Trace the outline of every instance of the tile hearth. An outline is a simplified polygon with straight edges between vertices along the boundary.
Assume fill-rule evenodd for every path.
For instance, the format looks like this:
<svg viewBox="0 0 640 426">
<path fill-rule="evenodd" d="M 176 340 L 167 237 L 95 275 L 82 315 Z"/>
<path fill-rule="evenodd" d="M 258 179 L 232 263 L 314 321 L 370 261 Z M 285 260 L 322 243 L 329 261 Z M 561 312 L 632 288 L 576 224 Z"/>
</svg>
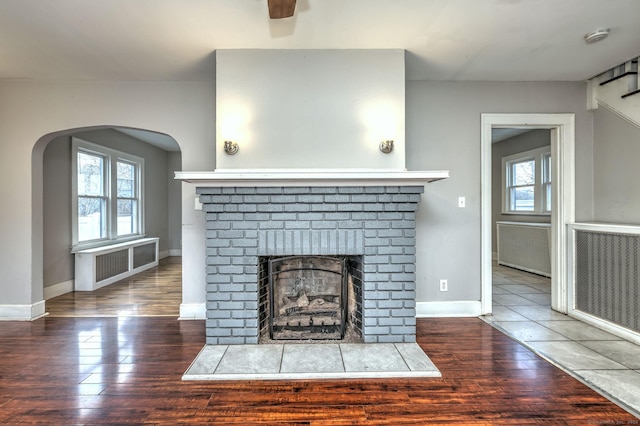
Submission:
<svg viewBox="0 0 640 426">
<path fill-rule="evenodd" d="M 250 345 L 206 345 L 182 377 L 183 380 L 273 380 L 367 378 L 416 377 L 441 377 L 441 373 L 416 343 L 350 344 L 308 344 L 286 343 L 284 344 Z"/>
</svg>

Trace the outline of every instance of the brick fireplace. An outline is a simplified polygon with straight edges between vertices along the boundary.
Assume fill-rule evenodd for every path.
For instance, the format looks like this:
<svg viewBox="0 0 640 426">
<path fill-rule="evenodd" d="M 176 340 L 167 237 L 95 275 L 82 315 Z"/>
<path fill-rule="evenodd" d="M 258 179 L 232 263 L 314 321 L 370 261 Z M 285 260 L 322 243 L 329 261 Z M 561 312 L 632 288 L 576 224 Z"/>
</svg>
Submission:
<svg viewBox="0 0 640 426">
<path fill-rule="evenodd" d="M 264 333 L 265 322 L 261 315 L 260 305 L 264 292 L 261 282 L 261 259 L 280 256 L 344 256 L 361 259 L 361 282 L 358 297 L 360 323 L 357 328 L 360 341 L 367 343 L 415 343 L 416 253 L 416 214 L 425 183 L 447 177 L 447 172 L 358 172 L 344 173 L 293 172 L 261 174 L 254 172 L 218 172 L 185 172 L 177 177 L 195 184 L 206 216 L 206 344 L 257 344 Z"/>
</svg>

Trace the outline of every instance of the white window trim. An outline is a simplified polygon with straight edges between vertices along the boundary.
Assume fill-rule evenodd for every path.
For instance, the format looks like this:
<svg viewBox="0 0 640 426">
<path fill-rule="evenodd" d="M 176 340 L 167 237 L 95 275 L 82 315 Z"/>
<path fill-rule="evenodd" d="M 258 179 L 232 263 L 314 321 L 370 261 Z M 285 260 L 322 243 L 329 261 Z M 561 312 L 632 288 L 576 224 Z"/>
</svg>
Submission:
<svg viewBox="0 0 640 426">
<path fill-rule="evenodd" d="M 145 228 L 144 213 L 145 209 L 144 196 L 144 159 L 136 156 L 99 145 L 74 137 L 72 137 L 72 204 L 71 208 L 72 218 L 72 253 L 81 250 L 129 241 L 145 237 Z M 105 172 L 107 200 L 106 227 L 106 237 L 99 239 L 82 242 L 78 242 L 78 193 L 77 170 L 77 156 L 79 150 L 105 157 L 108 161 L 105 165 Z M 115 179 L 117 175 L 116 170 L 118 160 L 134 163 L 139 166 L 137 180 L 138 204 L 138 221 L 137 225 L 138 233 L 117 237 L 117 199 Z"/>
<path fill-rule="evenodd" d="M 550 146 L 543 147 L 506 156 L 502 158 L 502 215 L 509 215 L 540 216 L 551 216 L 551 211 L 546 209 L 545 203 L 543 197 L 543 156 L 551 154 Z M 534 202 L 534 210 L 530 211 L 518 211 L 510 210 L 509 197 L 508 193 L 509 171 L 508 165 L 515 162 L 527 161 L 533 159 L 535 162 Z"/>
</svg>

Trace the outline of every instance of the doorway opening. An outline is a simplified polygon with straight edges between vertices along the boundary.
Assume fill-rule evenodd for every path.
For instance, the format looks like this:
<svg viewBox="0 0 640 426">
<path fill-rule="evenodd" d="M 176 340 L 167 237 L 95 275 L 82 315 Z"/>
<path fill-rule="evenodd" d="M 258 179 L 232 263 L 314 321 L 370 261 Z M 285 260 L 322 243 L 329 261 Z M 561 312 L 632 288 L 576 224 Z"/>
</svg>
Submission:
<svg viewBox="0 0 640 426">
<path fill-rule="evenodd" d="M 567 243 L 566 224 L 574 222 L 575 213 L 575 194 L 574 161 L 575 127 L 573 114 L 482 114 L 481 155 L 482 220 L 481 231 L 482 296 L 481 305 L 482 314 L 490 314 L 492 310 L 492 194 L 492 130 L 506 128 L 523 130 L 548 129 L 550 133 L 550 165 L 553 182 L 550 199 L 553 208 L 550 213 L 551 233 L 550 255 L 551 259 L 551 308 L 566 314 L 568 305 L 567 294 L 567 268 L 566 247 Z"/>
</svg>

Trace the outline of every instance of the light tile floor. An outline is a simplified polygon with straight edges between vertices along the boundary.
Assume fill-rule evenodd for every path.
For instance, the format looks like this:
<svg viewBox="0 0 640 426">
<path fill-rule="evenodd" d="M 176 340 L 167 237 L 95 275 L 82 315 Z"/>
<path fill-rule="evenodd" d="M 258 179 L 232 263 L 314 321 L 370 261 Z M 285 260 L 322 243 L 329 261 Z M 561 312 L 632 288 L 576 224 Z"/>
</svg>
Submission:
<svg viewBox="0 0 640 426">
<path fill-rule="evenodd" d="M 206 345 L 183 376 L 183 380 L 264 380 L 362 378 L 415 377 L 441 377 L 440 372 L 416 343 L 391 344 L 290 344 L 237 345 Z"/>
<path fill-rule="evenodd" d="M 587 324 L 551 310 L 551 288 L 550 279 L 494 264 L 493 271 L 493 315 L 480 317 L 484 320 L 529 348 L 536 353 L 640 418 L 640 346 L 625 340 Z"/>
</svg>

